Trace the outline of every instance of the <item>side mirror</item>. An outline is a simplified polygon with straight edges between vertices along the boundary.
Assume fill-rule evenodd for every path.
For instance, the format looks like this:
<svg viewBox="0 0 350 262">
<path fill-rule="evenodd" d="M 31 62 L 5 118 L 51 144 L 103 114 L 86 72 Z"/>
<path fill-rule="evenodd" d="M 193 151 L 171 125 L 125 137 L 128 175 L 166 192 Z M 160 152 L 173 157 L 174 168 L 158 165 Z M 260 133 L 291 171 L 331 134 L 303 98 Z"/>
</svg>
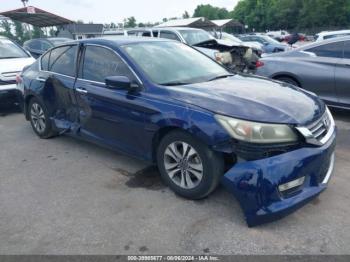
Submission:
<svg viewBox="0 0 350 262">
<path fill-rule="evenodd" d="M 106 86 L 111 89 L 124 89 L 130 91 L 137 91 L 139 88 L 138 84 L 134 83 L 132 83 L 130 79 L 128 77 L 124 76 L 109 76 L 111 77 L 106 77 L 105 82 Z"/>
</svg>

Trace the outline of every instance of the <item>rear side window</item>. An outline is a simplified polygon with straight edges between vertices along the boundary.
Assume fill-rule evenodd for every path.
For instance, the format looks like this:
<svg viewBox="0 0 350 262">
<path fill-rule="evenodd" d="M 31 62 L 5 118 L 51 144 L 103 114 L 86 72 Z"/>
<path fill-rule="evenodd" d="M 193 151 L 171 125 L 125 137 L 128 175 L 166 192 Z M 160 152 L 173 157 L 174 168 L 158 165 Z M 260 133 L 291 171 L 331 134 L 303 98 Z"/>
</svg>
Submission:
<svg viewBox="0 0 350 262">
<path fill-rule="evenodd" d="M 133 80 L 133 76 L 129 69 L 122 59 L 116 55 L 113 51 L 102 47 L 94 46 L 86 46 L 85 53 L 81 71 L 80 72 L 80 78 L 92 81 L 101 82 L 105 82 L 105 78 L 109 76 L 126 76 Z"/>
<path fill-rule="evenodd" d="M 342 58 L 343 56 L 343 50 L 344 42 L 335 42 L 337 43 L 332 43 L 323 45 L 305 50 L 305 51 L 314 53 L 316 56 L 321 57 L 338 58 Z"/>
<path fill-rule="evenodd" d="M 32 41 L 28 44 L 29 48 L 30 48 L 34 50 L 41 50 L 41 45 L 39 41 L 35 40 Z"/>
<path fill-rule="evenodd" d="M 61 74 L 70 76 L 74 76 L 75 74 L 75 60 L 77 52 L 77 46 L 75 45 L 73 46 L 65 46 L 53 49 L 50 56 L 49 63 L 49 70 L 47 71 L 50 71 Z"/>
<path fill-rule="evenodd" d="M 344 47 L 344 58 L 349 59 L 350 59 L 350 41 L 346 41 Z"/>
<path fill-rule="evenodd" d="M 48 52 L 42 56 L 41 61 L 41 70 L 48 71 L 49 69 L 49 64 L 50 52 Z"/>
<path fill-rule="evenodd" d="M 176 34 L 172 32 L 166 31 L 161 31 L 160 34 L 160 38 L 170 39 L 173 40 L 180 41 L 180 40 Z"/>
</svg>

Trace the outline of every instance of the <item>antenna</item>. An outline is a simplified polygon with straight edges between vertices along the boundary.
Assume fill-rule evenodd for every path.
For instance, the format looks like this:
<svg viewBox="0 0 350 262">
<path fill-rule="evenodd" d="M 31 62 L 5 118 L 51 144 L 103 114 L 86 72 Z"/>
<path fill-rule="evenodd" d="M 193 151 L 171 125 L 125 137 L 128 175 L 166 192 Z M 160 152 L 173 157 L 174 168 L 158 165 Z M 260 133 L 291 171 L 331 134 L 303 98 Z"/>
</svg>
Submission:
<svg viewBox="0 0 350 262">
<path fill-rule="evenodd" d="M 29 0 L 21 0 L 21 2 L 22 2 L 24 7 L 26 7 L 28 3 Z"/>
</svg>

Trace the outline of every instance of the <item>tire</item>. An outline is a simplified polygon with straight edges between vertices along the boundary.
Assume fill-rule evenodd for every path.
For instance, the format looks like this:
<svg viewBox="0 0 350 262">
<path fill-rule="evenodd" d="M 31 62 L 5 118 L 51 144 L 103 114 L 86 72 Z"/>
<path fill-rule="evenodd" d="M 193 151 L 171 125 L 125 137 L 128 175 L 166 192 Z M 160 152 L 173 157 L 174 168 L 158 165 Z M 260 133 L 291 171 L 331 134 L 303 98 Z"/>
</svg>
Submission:
<svg viewBox="0 0 350 262">
<path fill-rule="evenodd" d="M 276 80 L 290 84 L 295 86 L 300 87 L 300 85 L 297 81 L 290 77 L 278 77 L 274 79 L 276 79 Z"/>
<path fill-rule="evenodd" d="M 200 199 L 209 195 L 217 186 L 224 171 L 224 161 L 222 156 L 218 153 L 213 151 L 205 144 L 189 134 L 182 131 L 172 131 L 163 138 L 158 146 L 157 155 L 157 164 L 163 180 L 176 194 L 189 199 Z"/>
<path fill-rule="evenodd" d="M 28 110 L 30 122 L 34 131 L 40 138 L 45 139 L 52 137 L 56 135 L 52 128 L 52 125 L 47 108 L 45 106 L 40 100 L 36 98 L 32 98 L 29 103 L 28 108 Z"/>
</svg>

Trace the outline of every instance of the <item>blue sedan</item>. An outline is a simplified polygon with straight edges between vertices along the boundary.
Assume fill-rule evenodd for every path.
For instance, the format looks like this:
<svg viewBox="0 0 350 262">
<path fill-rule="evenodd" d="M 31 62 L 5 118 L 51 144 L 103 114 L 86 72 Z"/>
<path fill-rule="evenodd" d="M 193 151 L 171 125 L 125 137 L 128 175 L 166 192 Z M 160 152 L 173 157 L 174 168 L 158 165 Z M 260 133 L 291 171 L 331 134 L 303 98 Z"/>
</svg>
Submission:
<svg viewBox="0 0 350 262">
<path fill-rule="evenodd" d="M 48 51 L 30 67 L 24 70 L 21 83 L 24 87 L 25 114 L 39 138 L 47 138 L 64 134 L 93 142 L 157 164 L 162 178 L 167 185 L 179 195 L 189 199 L 200 199 L 209 195 L 221 181 L 239 200 L 249 226 L 253 226 L 279 218 L 302 206 L 323 191 L 326 187 L 333 169 L 336 131 L 332 116 L 323 102 L 314 95 L 290 85 L 257 77 L 230 74 L 224 67 L 189 46 L 169 40 L 121 38 L 117 40 L 95 39 L 67 43 Z"/>
</svg>

